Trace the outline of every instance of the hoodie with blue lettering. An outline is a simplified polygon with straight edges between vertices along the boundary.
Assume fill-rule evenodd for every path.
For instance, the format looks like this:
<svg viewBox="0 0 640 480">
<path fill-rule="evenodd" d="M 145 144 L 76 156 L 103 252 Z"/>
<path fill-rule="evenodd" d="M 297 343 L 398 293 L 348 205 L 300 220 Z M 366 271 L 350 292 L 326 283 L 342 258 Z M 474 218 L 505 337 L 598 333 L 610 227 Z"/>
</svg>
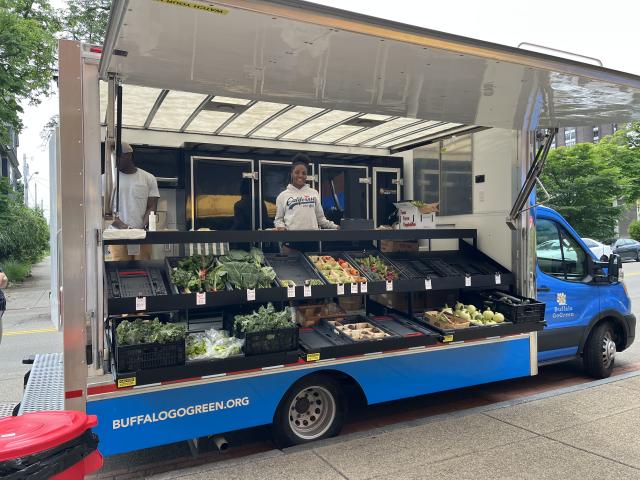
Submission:
<svg viewBox="0 0 640 480">
<path fill-rule="evenodd" d="M 279 194 L 276 200 L 276 213 L 274 224 L 276 228 L 285 228 L 288 230 L 316 230 L 320 228 L 325 229 L 338 229 L 337 225 L 325 217 L 321 204 L 318 191 L 310 187 L 306 184 L 300 189 L 290 183 L 285 190 Z"/>
</svg>

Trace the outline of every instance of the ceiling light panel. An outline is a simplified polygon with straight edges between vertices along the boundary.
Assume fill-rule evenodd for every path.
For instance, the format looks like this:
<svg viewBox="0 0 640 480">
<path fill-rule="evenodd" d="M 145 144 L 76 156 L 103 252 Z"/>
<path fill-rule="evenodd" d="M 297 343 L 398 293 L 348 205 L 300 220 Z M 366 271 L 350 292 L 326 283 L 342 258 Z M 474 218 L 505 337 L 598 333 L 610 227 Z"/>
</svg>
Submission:
<svg viewBox="0 0 640 480">
<path fill-rule="evenodd" d="M 383 134 L 392 130 L 406 126 L 419 121 L 418 119 L 407 118 L 405 117 L 389 121 L 383 124 L 366 130 L 351 137 L 350 137 L 339 144 L 356 145 L 362 143 L 376 136 Z"/>
<path fill-rule="evenodd" d="M 161 91 L 160 89 L 130 85 L 123 85 L 123 100 L 122 104 L 123 108 L 123 112 L 122 119 L 125 126 L 142 128 Z"/>
<path fill-rule="evenodd" d="M 340 125 L 312 139 L 312 143 L 331 143 L 345 136 L 360 130 L 363 128 L 358 126 L 344 125 Z"/>
<path fill-rule="evenodd" d="M 332 126 L 344 121 L 349 118 L 357 114 L 357 112 L 351 112 L 336 110 L 332 110 L 314 120 L 310 121 L 281 138 L 283 140 L 298 141 L 302 141 Z"/>
<path fill-rule="evenodd" d="M 288 105 L 268 102 L 258 102 L 236 118 L 220 133 L 224 135 L 230 135 L 243 136 L 247 134 L 256 127 L 283 109 Z"/>
<path fill-rule="evenodd" d="M 359 118 L 367 120 L 378 121 L 386 121 L 392 118 L 392 117 L 388 115 L 372 114 L 366 114 L 359 117 Z"/>
<path fill-rule="evenodd" d="M 221 103 L 226 103 L 236 105 L 247 105 L 252 102 L 251 101 L 251 100 L 236 98 L 220 96 L 214 96 L 213 101 Z"/>
<path fill-rule="evenodd" d="M 297 106 L 273 120 L 255 132 L 251 137 L 268 138 L 274 138 L 323 110 L 321 108 L 311 107 Z"/>
<path fill-rule="evenodd" d="M 404 136 L 400 138 L 397 138 L 391 141 L 381 145 L 376 146 L 380 148 L 385 148 L 390 147 L 394 145 L 404 143 L 413 140 L 431 136 L 438 133 L 460 126 L 462 124 L 452 123 L 447 123 L 442 125 L 423 131 L 408 136 Z"/>
<path fill-rule="evenodd" d="M 418 123 L 402 129 L 400 130 L 394 131 L 386 135 L 376 138 L 371 137 L 371 141 L 364 144 L 364 146 L 368 146 L 381 144 L 392 140 L 401 136 L 407 135 L 414 132 L 428 128 L 430 126 L 434 126 L 439 124 L 442 122 L 430 121 L 422 121 Z"/>
<path fill-rule="evenodd" d="M 160 129 L 179 130 L 193 112 L 202 102 L 208 96 L 186 92 L 174 91 L 170 91 L 167 95 L 154 117 L 150 125 L 151 128 Z"/>
<path fill-rule="evenodd" d="M 202 133 L 212 133 L 216 130 L 228 119 L 234 115 L 230 112 L 223 112 L 202 110 L 186 129 L 187 132 Z"/>
</svg>

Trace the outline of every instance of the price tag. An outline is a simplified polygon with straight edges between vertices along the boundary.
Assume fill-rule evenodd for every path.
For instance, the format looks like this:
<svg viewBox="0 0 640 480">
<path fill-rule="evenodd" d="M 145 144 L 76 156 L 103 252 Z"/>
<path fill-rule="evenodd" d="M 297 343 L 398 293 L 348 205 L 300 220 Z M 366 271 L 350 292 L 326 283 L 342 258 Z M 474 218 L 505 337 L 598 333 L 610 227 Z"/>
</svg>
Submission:
<svg viewBox="0 0 640 480">
<path fill-rule="evenodd" d="M 363 293 L 367 293 L 368 291 L 368 283 L 366 282 L 360 284 L 360 292 Z"/>
<path fill-rule="evenodd" d="M 353 294 L 357 294 L 358 292 L 358 284 L 356 283 L 351 283 L 351 293 Z"/>
<path fill-rule="evenodd" d="M 247 301 L 255 301 L 256 297 L 256 293 L 255 289 L 248 289 L 246 290 L 247 296 Z"/>
<path fill-rule="evenodd" d="M 386 280 L 386 291 L 389 292 L 393 291 L 393 282 L 392 280 L 388 280 L 387 282 Z"/>
<path fill-rule="evenodd" d="M 312 292 L 311 291 L 311 285 L 305 285 L 304 288 L 304 297 L 311 297 Z"/>
<path fill-rule="evenodd" d="M 344 284 L 337 284 L 337 295 L 344 295 L 345 291 Z"/>
<path fill-rule="evenodd" d="M 429 277 L 425 279 L 425 288 L 426 290 L 430 290 L 432 289 L 432 285 L 431 278 Z"/>
<path fill-rule="evenodd" d="M 290 298 L 294 298 L 296 294 L 295 291 L 295 286 L 293 285 L 288 285 L 287 288 L 287 297 Z"/>
<path fill-rule="evenodd" d="M 136 297 L 136 310 L 146 310 L 146 297 Z"/>
<path fill-rule="evenodd" d="M 204 292 L 200 293 L 196 293 L 196 305 L 205 305 L 206 303 L 206 293 Z"/>
<path fill-rule="evenodd" d="M 470 275 L 466 275 L 465 278 L 465 287 L 470 287 L 471 285 L 471 277 Z"/>
<path fill-rule="evenodd" d="M 495 283 L 496 285 L 500 285 L 501 283 L 501 275 L 500 273 L 496 273 L 495 276 Z"/>
</svg>

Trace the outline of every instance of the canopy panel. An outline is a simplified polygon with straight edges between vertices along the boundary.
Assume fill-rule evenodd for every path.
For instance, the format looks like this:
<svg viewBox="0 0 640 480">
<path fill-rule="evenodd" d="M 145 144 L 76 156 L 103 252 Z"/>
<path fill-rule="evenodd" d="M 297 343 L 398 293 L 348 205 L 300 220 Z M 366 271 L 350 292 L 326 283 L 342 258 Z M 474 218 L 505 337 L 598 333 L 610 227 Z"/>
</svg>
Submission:
<svg viewBox="0 0 640 480">
<path fill-rule="evenodd" d="M 405 134 L 421 139 L 419 126 L 410 122 L 421 120 L 426 129 L 444 123 L 520 129 L 617 123 L 640 118 L 640 77 L 569 60 L 391 22 L 298 1 L 227 0 L 222 2 L 163 0 L 114 1 L 100 74 L 117 73 L 125 84 L 191 93 L 193 98 L 174 98 L 184 111 L 163 117 L 162 105 L 156 114 L 161 117 L 149 126 L 189 131 L 204 131 L 216 134 L 355 145 L 375 142 L 385 149 L 393 142 L 381 136 L 386 128 L 405 127 Z M 377 125 L 359 126 L 354 122 L 368 113 L 385 116 Z M 247 102 L 236 109 L 226 108 L 222 96 Z M 325 123 L 330 130 L 318 128 Z"/>
</svg>

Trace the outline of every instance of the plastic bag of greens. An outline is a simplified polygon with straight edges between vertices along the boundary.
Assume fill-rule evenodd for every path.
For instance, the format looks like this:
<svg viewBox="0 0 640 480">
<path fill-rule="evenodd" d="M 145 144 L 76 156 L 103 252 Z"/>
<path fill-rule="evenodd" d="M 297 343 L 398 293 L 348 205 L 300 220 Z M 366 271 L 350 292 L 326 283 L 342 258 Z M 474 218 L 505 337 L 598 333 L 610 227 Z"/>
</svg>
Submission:
<svg viewBox="0 0 640 480">
<path fill-rule="evenodd" d="M 237 355 L 241 353 L 244 340 L 233 337 L 229 337 L 225 332 L 221 332 L 213 328 L 204 332 L 191 334 L 187 339 L 187 356 L 189 360 L 223 359 L 233 355 Z"/>
</svg>

